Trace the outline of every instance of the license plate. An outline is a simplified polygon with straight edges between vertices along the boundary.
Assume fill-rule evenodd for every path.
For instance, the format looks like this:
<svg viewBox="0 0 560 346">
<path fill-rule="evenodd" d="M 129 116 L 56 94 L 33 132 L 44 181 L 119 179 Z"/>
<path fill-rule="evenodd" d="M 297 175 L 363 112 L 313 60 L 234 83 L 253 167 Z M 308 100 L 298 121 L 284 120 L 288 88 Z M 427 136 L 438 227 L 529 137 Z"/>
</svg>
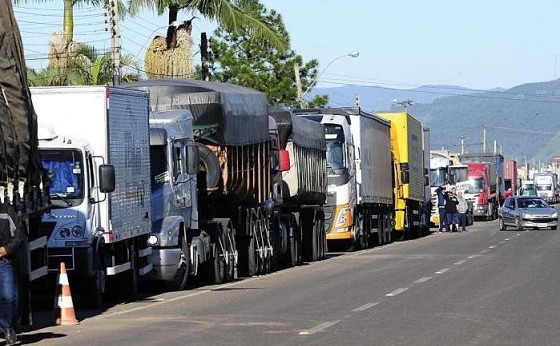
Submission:
<svg viewBox="0 0 560 346">
<path fill-rule="evenodd" d="M 537 223 L 537 226 L 540 227 L 548 227 L 548 224 L 546 223 Z"/>
</svg>

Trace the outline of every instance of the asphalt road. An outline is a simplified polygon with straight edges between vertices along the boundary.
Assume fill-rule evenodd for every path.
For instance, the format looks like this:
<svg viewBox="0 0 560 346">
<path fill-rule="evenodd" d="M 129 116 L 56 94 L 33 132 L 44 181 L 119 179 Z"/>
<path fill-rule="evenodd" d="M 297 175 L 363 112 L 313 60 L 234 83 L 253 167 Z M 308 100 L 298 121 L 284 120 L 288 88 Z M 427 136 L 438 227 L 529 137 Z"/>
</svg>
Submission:
<svg viewBox="0 0 560 346">
<path fill-rule="evenodd" d="M 219 286 L 204 286 L 180 292 L 146 292 L 144 299 L 135 303 L 109 305 L 102 311 L 75 309 L 81 324 L 74 326 L 53 326 L 53 309 L 38 310 L 35 314 L 35 327 L 18 335 L 23 344 L 54 345 L 311 345 L 560 345 L 560 297 L 560 231 L 498 231 L 497 222 L 477 222 L 463 233 L 434 233 L 420 239 L 396 243 L 355 253 L 333 254 L 327 260 Z"/>
</svg>

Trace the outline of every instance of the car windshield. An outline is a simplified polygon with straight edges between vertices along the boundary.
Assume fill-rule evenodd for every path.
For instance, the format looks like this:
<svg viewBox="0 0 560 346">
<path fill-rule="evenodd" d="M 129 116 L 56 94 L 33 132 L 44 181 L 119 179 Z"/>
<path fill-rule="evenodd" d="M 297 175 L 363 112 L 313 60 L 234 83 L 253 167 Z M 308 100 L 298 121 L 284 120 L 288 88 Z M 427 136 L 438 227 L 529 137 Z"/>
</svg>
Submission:
<svg viewBox="0 0 560 346">
<path fill-rule="evenodd" d="M 518 199 L 518 207 L 521 208 L 546 208 L 550 206 L 542 199 Z"/>
</svg>

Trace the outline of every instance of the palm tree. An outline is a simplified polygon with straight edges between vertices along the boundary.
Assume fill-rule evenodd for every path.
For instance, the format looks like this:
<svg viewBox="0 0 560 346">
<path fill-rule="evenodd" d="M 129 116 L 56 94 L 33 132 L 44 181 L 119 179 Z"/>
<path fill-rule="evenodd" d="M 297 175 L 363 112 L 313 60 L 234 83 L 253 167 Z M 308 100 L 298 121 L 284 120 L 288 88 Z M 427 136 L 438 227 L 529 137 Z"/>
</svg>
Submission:
<svg viewBox="0 0 560 346">
<path fill-rule="evenodd" d="M 66 67 L 52 65 L 40 70 L 28 69 L 27 74 L 30 86 L 52 86 L 75 85 L 103 85 L 110 84 L 112 79 L 112 70 L 110 64 L 111 57 L 109 53 L 100 53 L 92 46 L 79 43 L 76 46 L 73 58 L 70 65 Z M 127 72 L 122 74 L 121 79 L 124 82 L 129 82 L 138 81 L 140 78 L 138 65 L 131 56 L 125 55 L 122 59 L 122 64 Z"/>
<path fill-rule="evenodd" d="M 266 41 L 282 53 L 288 50 L 289 43 L 284 40 L 282 35 L 276 32 L 271 24 L 267 22 L 262 18 L 255 15 L 254 6 L 259 5 L 258 1 L 252 0 L 129 0 L 129 6 L 128 13 L 134 16 L 142 9 L 149 9 L 157 11 L 158 15 L 162 15 L 167 9 L 169 12 L 168 19 L 169 24 L 176 22 L 179 10 L 184 10 L 194 15 L 198 14 L 209 20 L 216 21 L 218 25 L 227 30 L 241 35 L 241 29 L 249 29 L 249 34 Z"/>
</svg>

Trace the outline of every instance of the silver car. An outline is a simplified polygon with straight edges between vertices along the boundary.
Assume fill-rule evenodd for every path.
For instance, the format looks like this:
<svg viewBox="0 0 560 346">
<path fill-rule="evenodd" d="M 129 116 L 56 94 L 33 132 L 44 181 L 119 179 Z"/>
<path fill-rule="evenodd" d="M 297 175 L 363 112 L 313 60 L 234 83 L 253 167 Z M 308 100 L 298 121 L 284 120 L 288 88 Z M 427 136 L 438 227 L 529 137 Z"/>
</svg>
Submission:
<svg viewBox="0 0 560 346">
<path fill-rule="evenodd" d="M 513 227 L 519 230 L 530 228 L 532 229 L 549 228 L 553 230 L 557 230 L 558 220 L 558 214 L 555 208 L 549 205 L 543 198 L 534 196 L 513 196 L 508 198 L 498 210 L 499 222 L 499 226 L 500 230 L 505 230 L 509 227 Z"/>
</svg>

